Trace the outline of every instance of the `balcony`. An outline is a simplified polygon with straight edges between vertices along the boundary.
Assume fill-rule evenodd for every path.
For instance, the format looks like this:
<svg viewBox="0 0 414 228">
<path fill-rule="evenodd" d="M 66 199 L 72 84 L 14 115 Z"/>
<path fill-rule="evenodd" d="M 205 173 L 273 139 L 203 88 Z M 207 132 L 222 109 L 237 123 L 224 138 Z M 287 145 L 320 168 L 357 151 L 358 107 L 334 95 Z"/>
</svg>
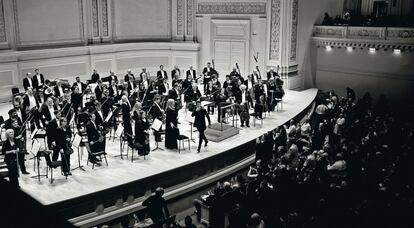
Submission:
<svg viewBox="0 0 414 228">
<path fill-rule="evenodd" d="M 414 28 L 384 27 L 368 27 L 346 26 L 323 26 L 315 25 L 313 29 L 313 35 L 312 40 L 315 45 L 320 46 L 346 47 L 361 48 L 391 49 L 399 49 L 403 51 L 414 51 Z"/>
</svg>

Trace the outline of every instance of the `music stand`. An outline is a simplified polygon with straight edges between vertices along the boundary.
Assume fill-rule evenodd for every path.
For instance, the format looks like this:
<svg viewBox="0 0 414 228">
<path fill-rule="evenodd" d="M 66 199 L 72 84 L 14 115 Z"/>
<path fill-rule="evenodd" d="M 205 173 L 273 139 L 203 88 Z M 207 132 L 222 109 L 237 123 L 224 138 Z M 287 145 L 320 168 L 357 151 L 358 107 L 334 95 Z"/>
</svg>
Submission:
<svg viewBox="0 0 414 228">
<path fill-rule="evenodd" d="M 75 134 L 72 144 L 72 146 L 76 148 L 77 149 L 78 157 L 78 166 L 70 170 L 72 171 L 78 169 L 83 170 L 81 171 L 85 171 L 85 170 L 81 164 L 80 161 L 81 160 L 80 157 L 80 148 L 79 150 L 82 141 L 82 137 L 78 134 Z"/>
<path fill-rule="evenodd" d="M 189 123 L 190 127 L 190 141 L 194 141 L 192 142 L 196 143 L 192 136 L 193 130 L 194 119 L 189 112 L 187 112 L 185 117 L 185 121 L 187 121 Z"/>
<path fill-rule="evenodd" d="M 123 125 L 120 123 L 117 127 L 117 129 L 114 134 L 114 139 L 117 135 L 120 139 L 120 155 L 116 155 L 113 157 L 121 157 L 122 161 L 123 159 L 123 140 L 124 136 L 123 138 L 124 129 Z"/>
<path fill-rule="evenodd" d="M 35 155 L 34 156 L 33 159 L 37 159 L 35 160 L 34 161 L 34 170 L 36 167 L 36 162 L 37 160 L 37 166 L 38 170 L 37 175 L 30 177 L 33 178 L 38 178 L 39 183 L 40 182 L 40 178 L 43 177 L 48 177 L 48 175 L 46 174 L 41 175 L 40 172 L 40 157 L 45 155 L 46 151 L 40 151 L 40 143 L 37 141 L 33 141 L 32 147 L 31 149 L 31 153 Z"/>
</svg>

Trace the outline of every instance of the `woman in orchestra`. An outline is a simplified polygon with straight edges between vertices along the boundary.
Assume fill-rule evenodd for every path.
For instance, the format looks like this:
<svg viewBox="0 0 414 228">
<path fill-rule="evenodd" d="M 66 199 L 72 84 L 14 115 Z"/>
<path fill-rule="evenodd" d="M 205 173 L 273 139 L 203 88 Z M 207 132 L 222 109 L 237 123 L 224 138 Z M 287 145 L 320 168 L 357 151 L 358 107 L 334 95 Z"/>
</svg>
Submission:
<svg viewBox="0 0 414 228">
<path fill-rule="evenodd" d="M 14 187 L 19 188 L 20 188 L 18 178 L 18 157 L 19 149 L 15 141 L 14 136 L 14 130 L 12 129 L 7 129 L 5 134 L 6 138 L 6 139 L 3 144 L 2 148 L 2 152 L 5 156 L 4 160 L 7 166 L 7 168 L 9 172 L 9 178 L 10 182 Z"/>
<path fill-rule="evenodd" d="M 124 132 L 128 139 L 129 140 L 131 140 L 132 135 L 131 116 L 131 108 L 132 108 L 127 96 L 125 95 L 123 95 L 121 99 L 122 121 L 123 119 Z"/>
<path fill-rule="evenodd" d="M 149 133 L 150 124 L 148 120 L 147 119 L 146 114 L 143 110 L 138 112 L 134 112 L 135 128 L 135 134 L 134 139 L 135 143 L 139 143 L 142 147 L 138 147 L 138 154 L 141 155 L 145 155 L 149 154 L 150 150 Z"/>
<path fill-rule="evenodd" d="M 53 143 L 54 144 L 53 153 L 53 160 L 56 161 L 59 154 L 61 155 L 62 165 L 62 172 L 63 172 L 65 176 L 71 175 L 70 170 L 70 155 L 73 151 L 71 147 L 71 140 L 72 132 L 70 127 L 67 123 L 67 119 L 63 117 L 59 118 L 60 126 L 57 128 L 55 133 L 56 135 L 55 139 Z"/>
<path fill-rule="evenodd" d="M 267 90 L 268 91 L 266 105 L 267 103 L 267 106 L 270 111 L 274 111 L 275 103 L 276 87 L 277 89 L 274 79 L 270 79 L 267 84 L 268 84 L 267 87 L 268 87 Z"/>
<path fill-rule="evenodd" d="M 178 147 L 177 141 L 178 133 L 178 112 L 175 105 L 175 101 L 172 99 L 168 99 L 166 107 L 166 126 L 165 143 L 165 147 L 168 149 L 177 149 Z"/>
</svg>

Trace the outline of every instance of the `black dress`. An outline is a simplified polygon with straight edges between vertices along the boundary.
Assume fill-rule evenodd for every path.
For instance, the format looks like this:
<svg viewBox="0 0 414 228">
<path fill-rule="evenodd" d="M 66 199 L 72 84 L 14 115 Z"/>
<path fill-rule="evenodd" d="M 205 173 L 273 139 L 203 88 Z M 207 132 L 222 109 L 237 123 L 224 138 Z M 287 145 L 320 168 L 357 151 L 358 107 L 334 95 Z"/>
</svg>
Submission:
<svg viewBox="0 0 414 228">
<path fill-rule="evenodd" d="M 138 148 L 138 154 L 143 155 L 148 155 L 150 151 L 149 134 L 145 131 L 148 130 L 150 126 L 149 122 L 145 119 L 141 119 L 136 112 L 134 112 L 135 128 L 135 134 L 134 141 L 135 143 L 139 143 L 140 145 Z"/>
<path fill-rule="evenodd" d="M 178 147 L 177 141 L 178 133 L 177 125 L 178 121 L 177 122 L 178 111 L 176 110 L 168 109 L 166 112 L 166 126 L 165 143 L 165 147 L 168 149 L 177 149 Z M 176 127 L 171 127 L 171 123 L 175 126 Z"/>
</svg>

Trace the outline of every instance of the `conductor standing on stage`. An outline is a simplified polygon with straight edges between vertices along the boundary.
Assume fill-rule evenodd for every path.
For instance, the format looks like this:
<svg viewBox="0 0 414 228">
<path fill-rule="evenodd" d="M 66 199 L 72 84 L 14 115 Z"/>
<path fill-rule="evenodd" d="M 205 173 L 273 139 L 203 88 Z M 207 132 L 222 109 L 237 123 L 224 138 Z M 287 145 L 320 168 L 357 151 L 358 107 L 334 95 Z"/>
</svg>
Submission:
<svg viewBox="0 0 414 228">
<path fill-rule="evenodd" d="M 208 141 L 204 133 L 204 132 L 206 129 L 206 125 L 205 118 L 207 118 L 209 127 L 211 124 L 210 118 L 206 110 L 201 106 L 201 102 L 199 100 L 196 104 L 196 109 L 192 114 L 195 118 L 194 123 L 194 127 L 196 127 L 199 132 L 199 143 L 197 151 L 197 153 L 200 153 L 201 146 L 203 139 L 205 142 L 205 146 L 207 146 L 208 142 Z"/>
</svg>

